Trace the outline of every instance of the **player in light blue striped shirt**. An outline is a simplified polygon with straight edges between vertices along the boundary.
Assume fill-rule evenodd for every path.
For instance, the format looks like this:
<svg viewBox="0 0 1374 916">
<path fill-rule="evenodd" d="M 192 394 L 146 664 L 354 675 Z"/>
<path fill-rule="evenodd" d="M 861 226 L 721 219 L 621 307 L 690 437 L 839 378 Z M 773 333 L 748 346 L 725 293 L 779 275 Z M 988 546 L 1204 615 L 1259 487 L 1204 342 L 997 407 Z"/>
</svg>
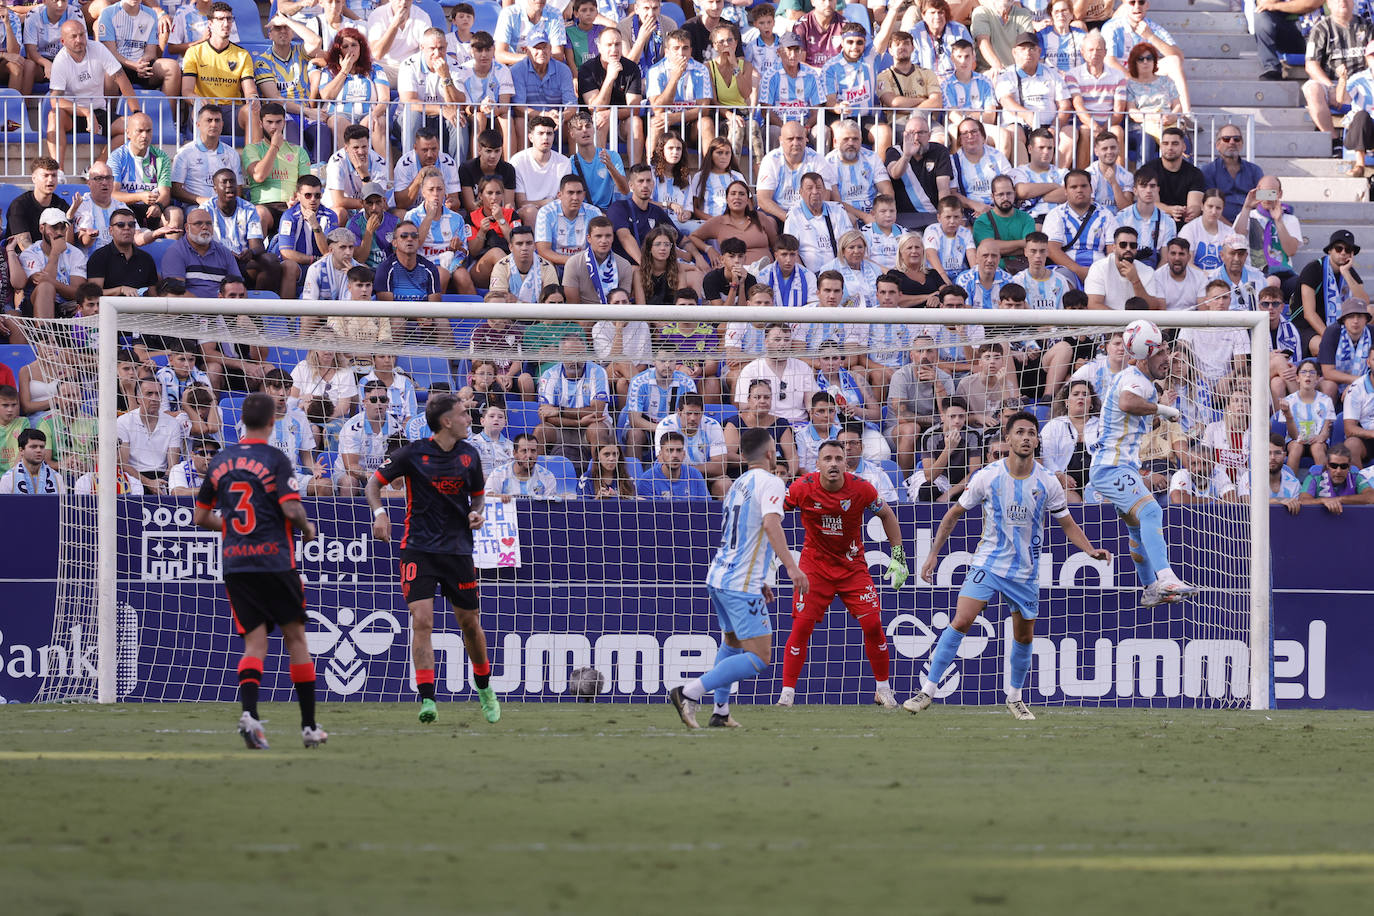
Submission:
<svg viewBox="0 0 1374 916">
<path fill-rule="evenodd" d="M 1040 554 L 1046 514 L 1055 518 L 1072 544 L 1099 562 L 1111 562 L 1111 553 L 1095 546 L 1068 512 L 1065 492 L 1055 475 L 1034 459 L 1039 443 L 1038 419 L 1029 411 L 1018 411 L 1002 427 L 1011 455 L 976 472 L 957 502 L 949 507 L 937 530 L 920 576 L 933 585 L 940 552 L 963 514 L 981 505 L 983 512 L 982 536 L 959 594 L 954 618 L 938 639 L 920 691 L 903 704 L 913 714 L 930 706 L 941 678 L 954 661 L 963 638 L 994 595 L 1000 594 L 1011 611 L 1014 637 L 1006 683 L 1007 705 L 1015 719 L 1034 720 L 1021 695 L 1031 662 L 1034 625 L 1038 612 Z"/>
<path fill-rule="evenodd" d="M 1180 410 L 1158 402 L 1155 382 L 1168 376 L 1171 354 L 1168 345 L 1159 345 L 1145 359 L 1134 359 L 1108 383 L 1102 397 L 1101 434 L 1090 447 L 1092 458 L 1089 481 L 1094 490 L 1114 506 L 1127 527 L 1135 570 L 1144 588 L 1141 605 L 1149 607 L 1167 602 L 1174 603 L 1197 593 L 1197 589 L 1180 581 L 1169 565 L 1167 545 L 1163 535 L 1163 512 L 1140 471 L 1139 449 L 1156 416 L 1168 420 L 1179 420 Z"/>
<path fill-rule="evenodd" d="M 706 584 L 711 604 L 723 631 L 723 640 L 711 671 L 669 691 L 669 697 L 685 726 L 697 729 L 696 708 L 707 692 L 714 692 L 715 707 L 709 724 L 713 726 L 737 726 L 728 709 L 731 684 L 766 672 L 770 663 L 772 630 L 767 607 L 774 594 L 766 581 L 776 560 L 786 567 L 794 589 L 805 595 L 810 585 L 788 546 L 781 524 L 786 492 L 783 482 L 775 475 L 777 447 L 768 431 L 751 427 L 740 432 L 740 449 L 748 470 L 732 485 L 724 500 L 721 544 L 708 570 Z"/>
</svg>

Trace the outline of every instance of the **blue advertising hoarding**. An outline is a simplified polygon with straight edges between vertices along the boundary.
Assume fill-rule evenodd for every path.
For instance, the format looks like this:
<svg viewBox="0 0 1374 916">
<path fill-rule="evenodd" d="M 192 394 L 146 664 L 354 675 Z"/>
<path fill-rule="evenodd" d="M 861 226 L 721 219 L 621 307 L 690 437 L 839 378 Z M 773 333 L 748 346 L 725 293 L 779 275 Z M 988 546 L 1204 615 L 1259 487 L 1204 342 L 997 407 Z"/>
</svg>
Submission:
<svg viewBox="0 0 1374 916">
<path fill-rule="evenodd" d="M 518 503 L 517 522 L 496 539 L 493 567 L 482 572 L 482 604 L 497 691 L 511 699 L 566 700 L 569 671 L 592 664 L 606 676 L 601 700 L 659 702 L 668 688 L 709 668 L 719 639 L 701 582 L 717 537 L 720 513 L 714 503 L 600 502 Z M 1226 587 L 1243 567 L 1246 547 L 1216 513 L 1170 508 L 1169 530 L 1181 533 L 1172 549 L 1180 574 L 1208 587 L 1201 616 L 1176 605 L 1141 610 L 1121 524 L 1100 506 L 1074 509 L 1085 530 L 1117 556 L 1101 565 L 1070 547 L 1054 524 L 1043 547 L 1041 609 L 1027 699 L 1040 704 L 1172 706 L 1215 705 L 1245 697 L 1249 664 L 1243 640 L 1245 594 Z M 228 700 L 234 698 L 234 665 L 240 652 L 221 585 L 217 536 L 192 527 L 189 500 L 127 498 L 121 501 L 119 694 L 125 700 Z M 1273 517 L 1275 693 L 1278 705 L 1374 708 L 1374 692 L 1363 675 L 1374 658 L 1374 638 L 1364 620 L 1372 590 L 1360 564 L 1362 523 L 1374 510 L 1351 510 L 1336 518 L 1316 508 Z M 396 585 L 395 546 L 374 541 L 364 502 L 339 500 L 306 504 L 322 530 L 320 540 L 297 548 L 312 615 L 308 629 L 325 701 L 410 699 L 408 619 Z M 53 613 L 57 571 L 57 505 L 50 497 L 0 497 L 0 512 L 17 536 L 0 556 L 0 698 L 27 703 L 47 673 L 94 672 L 94 634 L 78 623 L 53 640 Z M 946 625 L 979 522 L 970 516 L 942 561 L 933 587 L 912 578 L 902 593 L 881 589 L 896 692 L 913 693 L 940 629 Z M 837 608 L 816 631 L 798 702 L 855 703 L 871 699 L 872 683 L 859 629 Z M 993 607 L 964 642 L 957 671 L 940 686 L 947 703 L 1001 702 L 1009 632 L 1002 608 Z M 435 622 L 439 697 L 471 699 L 470 672 L 456 623 L 445 606 Z M 913 569 L 923 563 L 943 507 L 903 505 L 897 508 Z M 291 689 L 278 640 L 263 683 L 268 699 L 288 699 Z M 779 686 L 777 666 L 765 676 L 742 686 L 741 702 L 771 702 Z M 790 626 L 785 579 L 775 607 L 776 656 Z M 870 525 L 869 562 L 877 574 L 888 557 L 877 523 Z M 789 543 L 800 545 L 801 531 L 789 527 Z"/>
</svg>

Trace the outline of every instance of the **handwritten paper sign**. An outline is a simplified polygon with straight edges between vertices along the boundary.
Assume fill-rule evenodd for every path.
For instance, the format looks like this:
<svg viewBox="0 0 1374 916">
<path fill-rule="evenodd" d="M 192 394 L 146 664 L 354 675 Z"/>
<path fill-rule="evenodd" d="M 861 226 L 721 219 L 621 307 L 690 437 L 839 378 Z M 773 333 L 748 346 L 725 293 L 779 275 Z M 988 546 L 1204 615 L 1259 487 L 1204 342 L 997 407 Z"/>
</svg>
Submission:
<svg viewBox="0 0 1374 916">
<path fill-rule="evenodd" d="M 502 568 L 515 568 L 521 566 L 517 507 L 518 501 L 503 502 L 496 500 L 487 500 L 483 510 L 485 521 L 483 527 L 474 533 L 474 563 L 477 568 L 485 569 Z"/>
</svg>

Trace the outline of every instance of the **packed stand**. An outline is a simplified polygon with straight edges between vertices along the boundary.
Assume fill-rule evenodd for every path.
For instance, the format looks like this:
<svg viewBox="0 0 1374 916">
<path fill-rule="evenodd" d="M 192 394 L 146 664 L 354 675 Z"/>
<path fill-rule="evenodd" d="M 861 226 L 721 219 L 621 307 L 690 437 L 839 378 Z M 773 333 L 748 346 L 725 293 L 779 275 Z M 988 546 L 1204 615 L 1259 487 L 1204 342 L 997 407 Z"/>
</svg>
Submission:
<svg viewBox="0 0 1374 916">
<path fill-rule="evenodd" d="M 248 3 L 48 3 L 9 13 L 4 73 L 12 90 L 41 95 L 45 149 L 31 160 L 31 188 L 9 198 L 1 288 L 7 310 L 39 319 L 96 313 L 101 295 L 402 301 L 569 303 L 992 309 L 1270 310 L 1275 499 L 1362 501 L 1374 414 L 1368 305 L 1349 232 L 1336 232 L 1319 262 L 1295 265 L 1301 232 L 1278 181 L 1244 158 L 1244 130 L 1233 123 L 1197 131 L 1180 50 L 1143 1 L 1025 6 L 1005 0 L 846 5 L 827 0 L 770 3 L 577 0 L 560 9 L 541 0 L 435 8 L 412 0 L 281 2 L 263 15 Z M 1075 501 L 1097 501 L 1086 474 L 1106 384 L 1126 363 L 1120 334 L 1006 341 L 976 325 L 598 321 L 303 318 L 289 330 L 315 345 L 307 351 L 226 342 L 262 326 L 245 317 L 207 320 L 202 340 L 130 336 L 120 352 L 120 485 L 124 492 L 191 492 L 214 451 L 237 436 L 234 412 L 245 391 L 265 390 L 279 405 L 273 442 L 293 459 L 303 493 L 354 495 L 397 445 L 427 435 L 421 404 L 429 392 L 448 386 L 467 402 L 494 498 L 719 498 L 742 469 L 740 430 L 773 430 L 780 469 L 789 479 L 813 469 L 820 442 L 840 439 L 854 471 L 895 501 L 949 502 L 979 467 L 1006 455 L 1000 418 L 1030 405 L 1044 421 L 1043 459 Z M 1183 413 L 1150 433 L 1147 476 L 1160 500 L 1248 499 L 1248 335 L 1237 330 L 1179 333 L 1163 396 Z M 11 383 L 0 373 L 0 490 L 38 492 L 92 485 L 93 405 L 76 380 L 92 365 L 94 338 L 82 331 L 31 334 L 7 320 L 10 342 L 30 352 Z M 84 147 L 97 154 L 77 187 L 62 169 Z M 428 358 L 422 379 L 414 372 L 422 348 L 459 349 L 465 358 Z"/>
</svg>

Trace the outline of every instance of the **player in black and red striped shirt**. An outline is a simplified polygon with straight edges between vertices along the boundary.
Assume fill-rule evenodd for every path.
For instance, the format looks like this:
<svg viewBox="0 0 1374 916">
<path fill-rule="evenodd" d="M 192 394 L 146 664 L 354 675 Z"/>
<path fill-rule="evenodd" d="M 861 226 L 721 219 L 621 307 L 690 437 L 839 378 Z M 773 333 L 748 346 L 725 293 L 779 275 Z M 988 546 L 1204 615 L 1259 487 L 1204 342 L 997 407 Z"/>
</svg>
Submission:
<svg viewBox="0 0 1374 916">
<path fill-rule="evenodd" d="M 238 729 L 249 748 L 262 749 L 269 747 L 256 709 L 268 638 L 272 626 L 280 627 L 290 658 L 290 674 L 300 705 L 303 743 L 310 749 L 326 742 L 327 735 L 315 721 L 315 669 L 308 650 L 305 633 L 306 605 L 302 581 L 295 565 L 293 529 L 300 532 L 307 543 L 315 538 L 315 528 L 306 515 L 297 490 L 291 461 L 268 441 L 275 419 L 274 400 L 259 392 L 246 397 L 241 411 L 245 434 L 241 441 L 220 451 L 208 467 L 196 500 L 194 520 L 198 526 L 223 533 L 223 579 L 237 630 L 244 640 L 244 653 L 238 664 L 239 694 L 243 710 Z"/>
<path fill-rule="evenodd" d="M 421 704 L 419 719 L 423 724 L 437 720 L 432 640 L 434 597 L 439 589 L 449 599 L 462 630 L 465 648 L 472 664 L 480 704 L 486 720 L 494 723 L 500 719 L 500 705 L 489 683 L 490 672 L 485 635 L 480 622 L 477 579 L 473 559 L 473 532 L 483 525 L 484 477 L 479 452 L 466 442 L 471 422 L 470 414 L 453 393 L 435 393 L 427 401 L 425 414 L 432 436 L 411 443 L 393 452 L 367 483 L 365 492 L 374 516 L 374 536 L 381 542 L 390 541 L 390 520 L 381 498 L 381 488 L 400 477 L 406 478 L 406 517 L 399 553 L 402 593 L 412 616 L 412 657 Z"/>
</svg>

